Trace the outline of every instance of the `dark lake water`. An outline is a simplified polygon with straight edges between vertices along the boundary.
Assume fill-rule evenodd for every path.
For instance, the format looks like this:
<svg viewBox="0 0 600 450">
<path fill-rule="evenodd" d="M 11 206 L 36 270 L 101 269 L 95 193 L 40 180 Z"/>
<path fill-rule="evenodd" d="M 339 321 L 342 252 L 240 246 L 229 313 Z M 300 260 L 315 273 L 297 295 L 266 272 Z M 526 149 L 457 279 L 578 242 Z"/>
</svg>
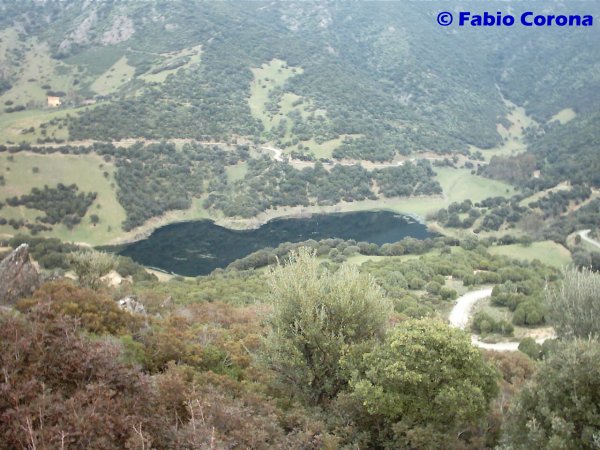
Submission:
<svg viewBox="0 0 600 450">
<path fill-rule="evenodd" d="M 119 254 L 130 257 L 141 264 L 154 267 L 181 275 L 192 276 L 207 274 L 217 268 L 224 268 L 233 261 L 265 247 L 275 247 L 284 242 L 299 242 L 311 239 L 318 240 L 329 238 L 351 239 L 379 244 L 395 242 L 409 236 L 420 239 L 432 236 L 424 225 L 407 216 L 385 211 L 363 212 L 320 214 L 305 218 L 283 218 L 270 221 L 257 229 L 249 230 L 233 230 L 221 227 L 208 220 L 172 224 L 158 229 L 147 239 L 127 245 L 120 250 Z"/>
</svg>

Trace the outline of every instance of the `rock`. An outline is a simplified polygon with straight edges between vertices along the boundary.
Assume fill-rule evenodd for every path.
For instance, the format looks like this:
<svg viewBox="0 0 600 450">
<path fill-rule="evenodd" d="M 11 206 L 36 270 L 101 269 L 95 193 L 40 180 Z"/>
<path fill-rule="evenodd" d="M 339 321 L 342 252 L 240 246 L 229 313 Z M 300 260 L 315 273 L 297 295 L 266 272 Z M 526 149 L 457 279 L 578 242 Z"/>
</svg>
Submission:
<svg viewBox="0 0 600 450">
<path fill-rule="evenodd" d="M 40 275 L 34 264 L 31 260 L 27 244 L 22 244 L 0 262 L 0 305 L 12 305 L 19 299 L 31 295 L 41 283 Z"/>
<path fill-rule="evenodd" d="M 135 296 L 128 296 L 118 301 L 118 305 L 121 309 L 132 313 L 145 314 L 146 312 L 144 306 L 139 302 L 137 300 Z"/>
</svg>

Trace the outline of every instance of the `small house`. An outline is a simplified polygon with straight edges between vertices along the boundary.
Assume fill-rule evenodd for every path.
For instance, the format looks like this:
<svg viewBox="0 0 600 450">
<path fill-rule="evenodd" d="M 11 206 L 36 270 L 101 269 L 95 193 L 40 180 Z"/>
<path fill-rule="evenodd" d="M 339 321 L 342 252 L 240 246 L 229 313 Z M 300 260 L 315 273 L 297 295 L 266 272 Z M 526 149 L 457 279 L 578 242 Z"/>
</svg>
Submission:
<svg viewBox="0 0 600 450">
<path fill-rule="evenodd" d="M 47 100 L 48 107 L 57 107 L 61 105 L 61 101 L 60 97 L 54 96 L 49 96 L 48 95 Z"/>
</svg>

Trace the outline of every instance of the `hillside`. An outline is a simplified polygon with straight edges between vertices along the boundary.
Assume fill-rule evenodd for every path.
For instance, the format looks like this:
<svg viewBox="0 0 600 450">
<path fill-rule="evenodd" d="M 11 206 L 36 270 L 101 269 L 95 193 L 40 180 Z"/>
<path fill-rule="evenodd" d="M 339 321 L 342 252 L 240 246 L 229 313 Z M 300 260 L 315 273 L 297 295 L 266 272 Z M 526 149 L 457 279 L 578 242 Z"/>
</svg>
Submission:
<svg viewBox="0 0 600 450">
<path fill-rule="evenodd" d="M 75 0 L 67 2 L 2 2 L 0 24 L 0 143 L 18 153 L 13 173 L 1 175 L 9 190 L 1 197 L 0 228 L 6 235 L 20 229 L 93 243 L 106 243 L 144 235 L 149 229 L 176 220 L 208 217 L 229 225 L 230 219 L 245 224 L 282 215 L 300 206 L 316 211 L 351 201 L 350 209 L 388 208 L 425 215 L 456 202 L 514 195 L 513 189 L 485 179 L 494 178 L 523 190 L 520 200 L 566 182 L 598 189 L 597 151 L 598 133 L 596 105 L 599 85 L 593 61 L 599 60 L 597 28 L 582 31 L 559 28 L 543 36 L 523 30 L 442 29 L 435 22 L 436 4 L 327 2 L 323 3 L 148 2 L 92 3 Z M 80 219 L 51 228 L 36 220 L 37 212 L 7 201 L 44 187 L 79 179 L 98 181 L 78 183 L 80 191 L 98 195 Z M 47 173 L 43 167 L 77 159 L 29 155 L 28 150 L 40 155 L 50 152 L 103 156 L 98 169 L 69 167 L 84 177 Z M 418 170 L 395 168 L 407 159 L 426 159 L 434 163 L 424 179 Z M 179 151 L 187 144 L 184 155 L 159 156 L 166 140 Z M 268 172 L 262 172 L 266 155 L 277 162 Z M 26 171 L 37 170 L 27 181 L 13 181 Z M 124 153 L 119 150 L 139 141 L 146 145 Z M 187 164 L 194 173 L 177 173 L 177 164 Z M 478 169 L 476 177 L 464 177 L 460 169 Z M 246 154 L 228 155 L 236 143 Z M 351 188 L 346 183 L 360 178 L 362 185 Z M 51 108 L 48 98 L 57 98 L 61 105 Z M 425 180 L 424 184 L 407 188 L 418 178 Z M 212 159 L 210 168 L 198 164 Z M 563 4 L 556 12 L 570 10 Z M 589 3 L 590 13 L 599 7 Z"/>
<path fill-rule="evenodd" d="M 212 450 L 597 449 L 600 439 L 600 35 L 599 27 L 459 26 L 457 13 L 464 11 L 517 15 L 528 8 L 544 15 L 586 13 L 600 21 L 599 1 L 386 1 L 0 0 L 0 431 L 0 449 Z M 440 11 L 450 10 L 456 20 L 447 26 L 438 21 Z"/>
</svg>

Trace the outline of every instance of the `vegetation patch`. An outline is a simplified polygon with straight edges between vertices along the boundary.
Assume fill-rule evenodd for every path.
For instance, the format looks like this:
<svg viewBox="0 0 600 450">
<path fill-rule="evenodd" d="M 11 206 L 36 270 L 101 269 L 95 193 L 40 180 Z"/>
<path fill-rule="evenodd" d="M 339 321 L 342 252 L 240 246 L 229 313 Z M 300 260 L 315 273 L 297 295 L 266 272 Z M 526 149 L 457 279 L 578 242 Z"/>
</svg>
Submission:
<svg viewBox="0 0 600 450">
<path fill-rule="evenodd" d="M 33 188 L 29 194 L 16 197 L 8 198 L 6 201 L 8 205 L 13 207 L 24 206 L 31 209 L 35 209 L 43 211 L 46 215 L 42 217 L 37 218 L 40 222 L 53 225 L 60 223 L 64 224 L 67 228 L 71 229 L 78 224 L 96 198 L 98 193 L 90 193 L 78 192 L 79 188 L 74 184 L 67 186 L 60 183 L 54 188 L 46 186 L 42 189 L 37 188 Z"/>
<path fill-rule="evenodd" d="M 135 71 L 135 68 L 129 65 L 126 57 L 122 57 L 110 68 L 93 82 L 91 89 L 101 95 L 108 95 L 118 90 L 122 86 L 131 81 Z"/>
<path fill-rule="evenodd" d="M 548 265 L 559 268 L 564 267 L 572 263 L 571 253 L 564 246 L 552 241 L 542 241 L 538 242 L 534 242 L 529 245 L 518 244 L 493 246 L 489 248 L 489 253 L 497 255 L 503 255 L 515 259 L 522 259 L 530 261 L 538 260 Z"/>
<path fill-rule="evenodd" d="M 66 241 L 81 241 L 93 244 L 105 242 L 122 234 L 121 224 L 125 217 L 125 212 L 117 200 L 114 179 L 114 165 L 95 155 L 66 155 L 58 154 L 44 155 L 25 153 L 10 155 L 0 153 L 0 168 L 8 186 L 2 188 L 0 199 L 1 203 L 10 197 L 26 195 L 34 188 L 42 190 L 45 185 L 56 186 L 58 182 L 65 185 L 76 184 L 82 192 L 97 192 L 97 197 L 80 223 L 71 229 L 63 225 L 56 225 L 52 231 L 41 233 L 45 235 L 50 234 Z M 34 222 L 41 212 L 21 207 L 5 206 L 0 212 L 4 218 Z M 7 225 L 1 225 L 0 232 L 8 234 L 15 234 L 15 229 Z M 93 213 L 99 217 L 99 223 L 95 224 L 90 218 Z M 34 167 L 39 168 L 38 172 L 34 174 Z"/>
</svg>

